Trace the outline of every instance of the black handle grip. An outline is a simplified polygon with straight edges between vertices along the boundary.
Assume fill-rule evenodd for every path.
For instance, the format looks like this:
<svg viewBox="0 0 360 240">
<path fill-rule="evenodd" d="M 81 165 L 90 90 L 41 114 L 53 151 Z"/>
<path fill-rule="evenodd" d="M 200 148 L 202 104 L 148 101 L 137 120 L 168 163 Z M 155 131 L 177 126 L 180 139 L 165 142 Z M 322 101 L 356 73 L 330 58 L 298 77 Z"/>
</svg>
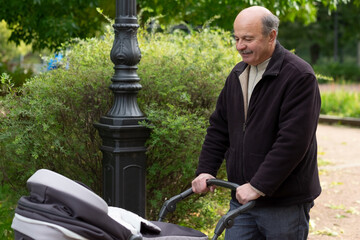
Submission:
<svg viewBox="0 0 360 240">
<path fill-rule="evenodd" d="M 208 186 L 211 186 L 212 185 L 224 187 L 232 190 L 236 190 L 239 185 L 235 183 L 222 180 L 218 179 L 209 179 L 206 181 Z"/>
</svg>

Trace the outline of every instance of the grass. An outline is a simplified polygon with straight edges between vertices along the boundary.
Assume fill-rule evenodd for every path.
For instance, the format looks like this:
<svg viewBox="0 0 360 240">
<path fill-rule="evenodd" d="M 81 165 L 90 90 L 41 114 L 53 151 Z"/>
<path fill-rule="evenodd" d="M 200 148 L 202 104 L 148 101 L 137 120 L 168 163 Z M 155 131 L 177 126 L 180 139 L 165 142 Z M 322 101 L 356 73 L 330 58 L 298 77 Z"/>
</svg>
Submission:
<svg viewBox="0 0 360 240">
<path fill-rule="evenodd" d="M 5 240 L 15 239 L 14 238 L 13 232 L 11 228 L 12 218 L 13 220 L 14 213 L 16 206 L 17 200 L 14 195 L 14 193 L 7 184 L 2 184 L 4 185 L 0 185 L 0 239 Z"/>
<path fill-rule="evenodd" d="M 334 237 L 338 236 L 339 234 L 338 232 L 329 228 L 326 228 L 322 230 L 318 230 L 314 232 L 312 232 L 312 234 L 317 235 L 322 235 Z"/>
</svg>

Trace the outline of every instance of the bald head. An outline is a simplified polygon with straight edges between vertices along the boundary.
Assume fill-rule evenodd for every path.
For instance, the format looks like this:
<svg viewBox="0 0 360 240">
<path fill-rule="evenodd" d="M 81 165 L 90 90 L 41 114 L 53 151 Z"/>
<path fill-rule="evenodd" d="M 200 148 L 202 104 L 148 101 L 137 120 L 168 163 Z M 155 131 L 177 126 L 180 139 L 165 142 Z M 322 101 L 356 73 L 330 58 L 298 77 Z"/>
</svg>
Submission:
<svg viewBox="0 0 360 240">
<path fill-rule="evenodd" d="M 235 26 L 235 23 L 241 21 L 246 21 L 244 20 L 254 23 L 261 23 L 262 25 L 262 31 L 265 36 L 269 35 L 272 30 L 275 30 L 277 36 L 279 24 L 279 18 L 274 15 L 267 8 L 260 6 L 253 6 L 242 10 L 237 16 L 234 22 Z"/>
<path fill-rule="evenodd" d="M 260 17 L 265 15 L 272 14 L 267 8 L 259 6 L 253 6 L 242 10 L 238 15 L 244 15 L 256 17 Z"/>
</svg>

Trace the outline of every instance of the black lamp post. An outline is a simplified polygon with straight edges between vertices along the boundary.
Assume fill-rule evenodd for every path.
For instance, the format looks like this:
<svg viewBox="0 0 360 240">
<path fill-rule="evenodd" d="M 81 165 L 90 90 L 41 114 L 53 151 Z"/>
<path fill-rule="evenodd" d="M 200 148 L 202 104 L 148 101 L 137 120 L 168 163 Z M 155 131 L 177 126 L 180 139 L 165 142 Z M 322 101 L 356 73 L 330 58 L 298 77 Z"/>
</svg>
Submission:
<svg viewBox="0 0 360 240">
<path fill-rule="evenodd" d="M 122 207 L 141 216 L 145 217 L 145 171 L 146 153 L 145 142 L 149 135 L 149 129 L 138 124 L 146 118 L 139 108 L 137 102 L 137 93 L 142 87 L 139 82 L 140 80 L 137 74 L 137 65 L 141 58 L 141 54 L 137 40 L 137 33 L 138 25 L 136 13 L 136 0 L 116 0 L 116 15 L 114 27 L 115 33 L 115 37 L 112 49 L 110 55 L 111 59 L 114 64 L 115 73 L 111 79 L 112 83 L 109 88 L 113 91 L 114 97 L 114 102 L 112 107 L 106 115 L 101 117 L 99 123 L 93 124 L 98 130 L 103 142 L 101 149 L 103 156 L 103 197 L 110 206 Z"/>
</svg>

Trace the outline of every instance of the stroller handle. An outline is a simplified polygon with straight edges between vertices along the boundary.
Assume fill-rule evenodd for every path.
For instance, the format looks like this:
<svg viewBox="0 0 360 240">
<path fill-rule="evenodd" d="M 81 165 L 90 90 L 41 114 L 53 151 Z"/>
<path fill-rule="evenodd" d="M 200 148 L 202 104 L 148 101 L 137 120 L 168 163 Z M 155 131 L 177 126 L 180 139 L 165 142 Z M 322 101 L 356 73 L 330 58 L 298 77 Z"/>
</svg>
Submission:
<svg viewBox="0 0 360 240">
<path fill-rule="evenodd" d="M 180 201 L 188 197 L 194 193 L 191 188 L 190 188 L 185 191 L 175 196 L 164 202 L 164 203 L 160 211 L 158 221 L 163 221 L 168 213 L 173 212 L 176 210 L 176 204 Z M 239 185 L 235 183 L 226 181 L 225 180 L 215 179 L 208 179 L 206 182 L 208 186 L 213 185 L 222 187 L 227 188 L 232 190 L 236 190 L 236 188 L 240 186 Z"/>
<path fill-rule="evenodd" d="M 224 230 L 233 226 L 234 222 L 234 218 L 247 211 L 255 206 L 255 201 L 251 201 L 233 210 L 222 216 L 222 217 L 218 222 L 216 227 L 214 231 L 214 235 L 212 240 L 216 240 L 220 236 Z M 161 208 L 158 221 L 163 221 L 168 213 L 175 211 L 177 203 L 193 194 L 192 188 L 190 188 L 180 194 L 173 197 L 166 201 Z M 208 179 L 206 182 L 208 187 L 209 186 L 213 185 L 227 188 L 232 190 L 236 190 L 239 185 L 235 183 L 222 180 L 218 179 Z"/>
</svg>

